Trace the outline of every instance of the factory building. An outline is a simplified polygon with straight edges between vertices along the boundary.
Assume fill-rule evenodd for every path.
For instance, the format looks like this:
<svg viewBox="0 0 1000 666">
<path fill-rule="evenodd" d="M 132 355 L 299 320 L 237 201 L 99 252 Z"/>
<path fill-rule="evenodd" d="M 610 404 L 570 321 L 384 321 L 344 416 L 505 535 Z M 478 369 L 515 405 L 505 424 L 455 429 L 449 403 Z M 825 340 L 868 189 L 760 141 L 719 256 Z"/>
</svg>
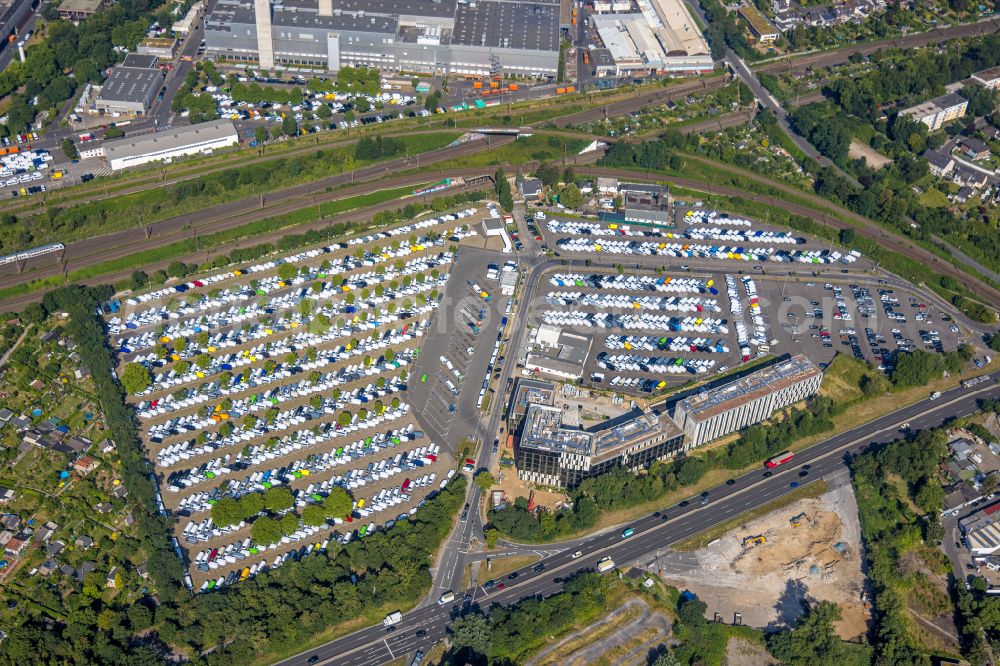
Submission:
<svg viewBox="0 0 1000 666">
<path fill-rule="evenodd" d="M 93 110 L 98 113 L 111 115 L 122 114 L 133 116 L 140 116 L 146 113 L 161 87 L 165 76 L 164 72 L 158 68 L 158 57 L 150 55 L 129 54 L 121 64 L 114 67 L 112 73 L 100 87 L 93 104 Z"/>
<path fill-rule="evenodd" d="M 133 138 L 128 138 L 105 142 L 103 149 L 111 169 L 115 171 L 156 161 L 168 160 L 177 157 L 200 154 L 208 154 L 217 149 L 237 145 L 239 141 L 239 135 L 232 122 L 227 120 L 219 120 Z"/>
<path fill-rule="evenodd" d="M 725 384 L 685 398 L 675 403 L 673 418 L 688 438 L 688 446 L 693 448 L 767 419 L 776 411 L 812 396 L 818 391 L 822 380 L 822 371 L 803 355 L 797 355 Z"/>
<path fill-rule="evenodd" d="M 590 20 L 614 63 L 616 76 L 658 73 L 695 73 L 712 72 L 714 65 L 708 44 L 683 0 L 636 0 L 638 11 L 626 13 L 590 14 Z"/>
<path fill-rule="evenodd" d="M 558 0 L 406 0 L 284 0 L 273 4 L 268 0 L 219 0 L 206 20 L 205 38 L 207 55 L 220 60 L 257 63 L 263 68 L 304 66 L 334 72 L 343 67 L 366 67 L 388 72 L 415 72 L 436 74 L 487 75 L 500 68 L 505 74 L 552 78 L 557 74 L 560 42 L 560 6 Z"/>
<path fill-rule="evenodd" d="M 653 411 L 644 412 L 636 410 L 594 428 L 586 430 L 562 424 L 562 408 L 542 404 L 529 404 L 521 426 L 520 438 L 515 448 L 515 462 L 519 479 L 529 482 L 560 488 L 573 488 L 590 476 L 605 473 L 618 466 L 634 470 L 645 468 L 655 461 L 673 456 L 684 449 L 684 435 L 667 416 Z"/>
<path fill-rule="evenodd" d="M 959 523 L 971 553 L 972 557 L 985 557 L 1000 553 L 1000 524 L 997 520 L 997 513 L 1000 509 L 1000 502 L 996 502 L 962 519 Z"/>
</svg>

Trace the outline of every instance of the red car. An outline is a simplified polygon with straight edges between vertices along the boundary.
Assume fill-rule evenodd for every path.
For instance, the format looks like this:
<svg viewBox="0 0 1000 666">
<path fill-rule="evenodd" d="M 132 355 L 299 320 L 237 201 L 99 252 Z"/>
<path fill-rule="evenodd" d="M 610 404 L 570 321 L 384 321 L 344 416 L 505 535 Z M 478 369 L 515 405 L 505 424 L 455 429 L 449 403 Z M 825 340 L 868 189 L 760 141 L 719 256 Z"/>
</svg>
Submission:
<svg viewBox="0 0 1000 666">
<path fill-rule="evenodd" d="M 501 582 L 502 583 L 498 583 L 496 587 L 497 590 L 501 590 L 505 589 L 506 585 L 505 584 Z"/>
</svg>

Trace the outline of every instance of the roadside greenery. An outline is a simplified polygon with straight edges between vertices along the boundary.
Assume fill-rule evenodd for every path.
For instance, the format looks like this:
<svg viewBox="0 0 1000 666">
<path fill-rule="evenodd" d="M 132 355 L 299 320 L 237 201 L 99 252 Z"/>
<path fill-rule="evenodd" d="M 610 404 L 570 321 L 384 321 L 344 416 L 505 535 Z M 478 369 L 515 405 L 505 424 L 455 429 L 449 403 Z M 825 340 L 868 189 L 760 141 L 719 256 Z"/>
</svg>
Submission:
<svg viewBox="0 0 1000 666">
<path fill-rule="evenodd" d="M 951 600 L 937 586 L 928 584 L 926 570 L 940 576 L 950 569 L 947 558 L 937 547 L 944 536 L 938 517 L 943 504 L 944 493 L 937 477 L 937 467 L 947 454 L 945 431 L 921 431 L 914 435 L 868 451 L 853 458 L 850 464 L 859 510 L 863 541 L 868 562 L 867 571 L 874 595 L 874 628 L 870 636 L 877 664 L 912 664 L 927 663 L 927 649 L 921 643 L 907 612 L 908 607 L 932 616 L 950 612 Z M 911 506 L 919 508 L 923 515 L 918 515 Z M 902 480 L 902 485 L 893 482 L 897 478 Z"/>
</svg>

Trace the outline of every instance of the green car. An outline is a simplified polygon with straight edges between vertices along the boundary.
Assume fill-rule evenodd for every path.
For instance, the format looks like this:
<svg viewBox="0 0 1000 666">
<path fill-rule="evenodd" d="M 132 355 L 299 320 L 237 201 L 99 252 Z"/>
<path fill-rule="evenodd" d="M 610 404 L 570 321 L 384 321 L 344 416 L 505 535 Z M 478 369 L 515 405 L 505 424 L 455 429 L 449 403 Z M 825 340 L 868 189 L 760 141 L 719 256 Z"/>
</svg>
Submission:
<svg viewBox="0 0 1000 666">
<path fill-rule="evenodd" d="M 427 373 L 423 373 L 420 380 L 423 383 L 427 381 L 428 376 Z"/>
</svg>

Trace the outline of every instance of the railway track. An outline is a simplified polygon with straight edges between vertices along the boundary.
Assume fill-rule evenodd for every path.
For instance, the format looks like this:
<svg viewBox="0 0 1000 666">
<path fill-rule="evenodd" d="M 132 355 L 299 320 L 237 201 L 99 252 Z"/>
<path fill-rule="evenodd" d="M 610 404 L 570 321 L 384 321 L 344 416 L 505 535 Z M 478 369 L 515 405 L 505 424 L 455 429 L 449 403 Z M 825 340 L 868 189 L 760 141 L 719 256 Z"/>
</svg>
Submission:
<svg viewBox="0 0 1000 666">
<path fill-rule="evenodd" d="M 387 174 L 397 170 L 412 168 L 419 164 L 429 166 L 442 161 L 474 153 L 511 142 L 514 137 L 497 137 L 488 141 L 475 141 L 444 148 L 412 158 L 403 158 L 323 179 L 270 194 L 246 198 L 143 226 L 69 244 L 61 255 L 50 255 L 3 267 L 0 273 L 0 288 L 5 288 L 33 280 L 62 275 L 99 263 L 120 258 L 177 241 L 227 230 L 250 223 L 328 202 L 389 188 L 420 183 L 435 177 L 431 172 L 416 179 L 411 176 L 382 179 Z M 364 186 L 335 190 L 328 189 L 363 181 Z"/>
</svg>

